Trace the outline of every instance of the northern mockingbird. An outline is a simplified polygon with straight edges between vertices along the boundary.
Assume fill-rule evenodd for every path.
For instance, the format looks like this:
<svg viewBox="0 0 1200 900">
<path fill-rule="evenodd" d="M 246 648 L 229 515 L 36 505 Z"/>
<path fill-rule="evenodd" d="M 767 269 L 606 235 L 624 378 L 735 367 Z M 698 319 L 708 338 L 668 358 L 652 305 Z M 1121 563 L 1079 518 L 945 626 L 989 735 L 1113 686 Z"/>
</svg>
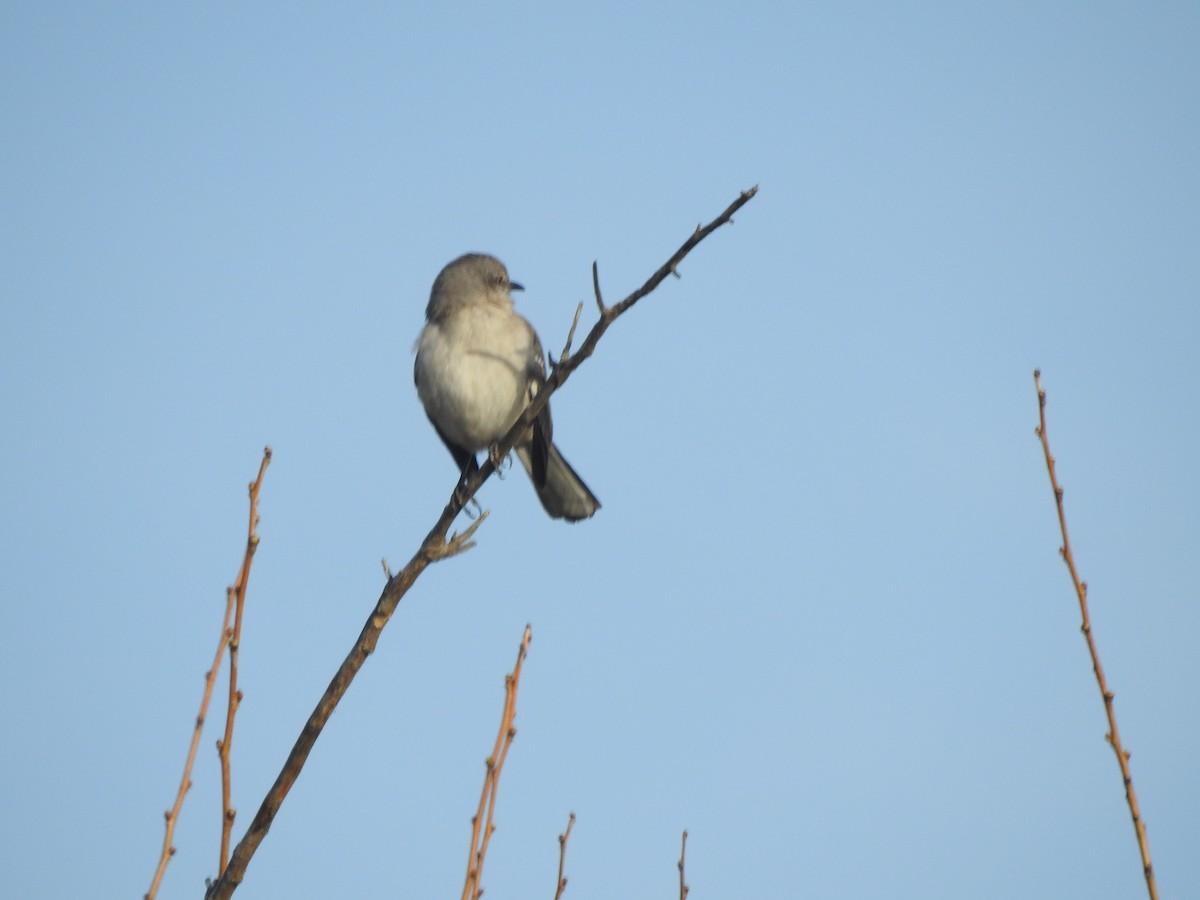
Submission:
<svg viewBox="0 0 1200 900">
<path fill-rule="evenodd" d="M 431 422 L 465 477 L 478 469 L 476 451 L 489 449 L 505 435 L 544 383 L 546 370 L 542 346 L 531 324 L 515 312 L 510 291 L 523 289 L 523 285 L 511 281 L 503 263 L 490 255 L 470 253 L 447 264 L 434 281 L 426 311 L 427 322 L 418 339 L 414 375 L 418 394 Z M 529 476 L 548 515 L 575 522 L 592 516 L 601 504 L 553 445 L 550 409 L 548 404 L 514 448 Z"/>
</svg>

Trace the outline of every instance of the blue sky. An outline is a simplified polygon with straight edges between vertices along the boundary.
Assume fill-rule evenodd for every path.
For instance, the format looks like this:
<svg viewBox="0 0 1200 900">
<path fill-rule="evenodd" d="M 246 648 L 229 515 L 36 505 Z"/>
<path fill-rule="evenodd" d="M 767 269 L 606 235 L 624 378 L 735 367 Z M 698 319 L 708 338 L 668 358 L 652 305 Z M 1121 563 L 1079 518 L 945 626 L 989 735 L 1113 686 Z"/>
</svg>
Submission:
<svg viewBox="0 0 1200 900">
<path fill-rule="evenodd" d="M 1165 897 L 1199 884 L 1200 712 L 1196 697 L 1200 281 L 1200 9 L 1186 3 L 840 4 L 461 4 L 450 10 L 389 4 L 12 4 L 0 12 L 0 411 L 0 571 L 4 740 L 0 745 L 0 855 L 13 896 L 141 896 L 149 883 L 245 530 L 246 491 L 265 443 L 274 447 L 244 628 L 233 782 L 239 836 L 382 588 L 381 556 L 400 566 L 436 519 L 456 477 L 411 388 L 412 350 L 433 276 L 464 250 L 494 252 L 527 288 L 519 307 L 557 352 L 596 260 L 610 301 L 637 287 L 692 232 L 754 183 L 761 193 L 612 331 L 554 402 L 557 442 L 605 506 L 576 527 L 547 519 L 519 469 L 483 487 L 489 517 L 469 555 L 432 567 L 413 589 L 316 747 L 237 897 L 446 896 L 461 890 L 470 824 L 521 630 L 534 629 L 484 882 L 489 898 L 553 896 L 558 836 L 574 810 L 566 897 L 675 896 L 680 832 L 687 827 L 691 897 L 1135 897 L 1144 891 L 1133 834 L 1085 650 L 1039 448 L 1032 369 L 1041 366 L 1070 525 Z M 215 870 L 220 806 L 212 714 L 161 897 L 196 897 Z"/>
</svg>

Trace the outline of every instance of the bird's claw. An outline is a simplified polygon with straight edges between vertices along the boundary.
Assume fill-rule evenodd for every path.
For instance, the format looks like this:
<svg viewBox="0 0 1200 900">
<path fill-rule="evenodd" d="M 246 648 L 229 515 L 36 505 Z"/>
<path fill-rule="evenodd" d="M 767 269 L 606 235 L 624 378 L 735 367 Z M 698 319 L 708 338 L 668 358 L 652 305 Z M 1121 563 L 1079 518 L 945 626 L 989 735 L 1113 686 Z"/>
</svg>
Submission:
<svg viewBox="0 0 1200 900">
<path fill-rule="evenodd" d="M 503 478 L 504 476 L 503 470 L 507 460 L 507 455 L 502 457 L 499 452 L 499 445 L 493 442 L 488 449 L 488 458 L 492 463 L 498 477 Z"/>
</svg>

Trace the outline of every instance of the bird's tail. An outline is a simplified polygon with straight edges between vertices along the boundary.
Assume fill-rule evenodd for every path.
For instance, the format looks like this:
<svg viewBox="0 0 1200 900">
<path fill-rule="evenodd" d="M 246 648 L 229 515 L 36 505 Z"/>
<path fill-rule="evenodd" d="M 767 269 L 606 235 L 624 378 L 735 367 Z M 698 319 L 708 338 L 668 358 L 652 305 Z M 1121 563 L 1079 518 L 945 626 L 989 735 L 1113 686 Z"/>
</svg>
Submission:
<svg viewBox="0 0 1200 900">
<path fill-rule="evenodd" d="M 517 446 L 517 454 L 533 482 L 543 507 L 551 517 L 574 522 L 591 517 L 600 507 L 600 503 L 587 486 L 552 443 L 546 462 L 544 481 L 540 484 L 534 474 L 531 445 Z"/>
</svg>

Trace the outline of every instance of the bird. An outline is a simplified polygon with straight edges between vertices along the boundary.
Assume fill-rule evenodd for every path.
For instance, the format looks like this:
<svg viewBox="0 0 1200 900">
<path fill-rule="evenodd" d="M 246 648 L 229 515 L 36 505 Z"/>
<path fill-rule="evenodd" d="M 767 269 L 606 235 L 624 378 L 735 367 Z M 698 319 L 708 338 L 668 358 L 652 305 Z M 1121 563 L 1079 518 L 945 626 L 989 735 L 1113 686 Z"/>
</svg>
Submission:
<svg viewBox="0 0 1200 900">
<path fill-rule="evenodd" d="M 427 416 L 465 478 L 478 469 L 477 451 L 493 449 L 545 384 L 546 365 L 542 346 L 532 325 L 515 311 L 511 292 L 525 290 L 522 284 L 512 281 L 504 264 L 492 255 L 468 252 L 447 264 L 434 281 L 426 309 L 426 322 L 416 343 L 414 383 Z M 592 517 L 601 504 L 553 443 L 551 412 L 548 403 L 513 448 L 532 482 L 543 508 L 552 518 L 575 522 Z"/>
</svg>

